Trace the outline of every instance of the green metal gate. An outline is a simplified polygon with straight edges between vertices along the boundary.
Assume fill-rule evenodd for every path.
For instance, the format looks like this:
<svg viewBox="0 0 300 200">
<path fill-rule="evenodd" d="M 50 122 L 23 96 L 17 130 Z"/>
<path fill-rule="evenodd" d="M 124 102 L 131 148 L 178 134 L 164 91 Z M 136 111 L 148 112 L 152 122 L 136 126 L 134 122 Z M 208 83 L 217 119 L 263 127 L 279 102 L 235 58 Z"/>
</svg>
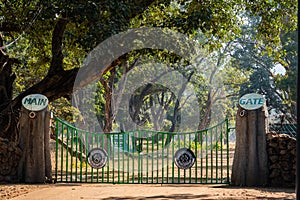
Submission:
<svg viewBox="0 0 300 200">
<path fill-rule="evenodd" d="M 176 133 L 145 131 L 141 130 L 121 133 L 111 133 L 107 134 L 99 133 L 92 133 L 77 129 L 61 120 L 56 117 L 56 127 L 55 178 L 56 182 L 77 182 L 100 183 L 157 183 L 161 184 L 180 183 L 221 184 L 219 183 L 229 184 L 229 164 L 228 119 L 213 127 L 201 131 L 184 133 Z M 89 152 L 96 148 L 103 149 L 107 154 L 107 161 L 104 167 L 97 169 L 93 168 L 88 164 L 87 159 Z M 174 161 L 175 157 L 177 151 L 184 148 L 188 149 L 194 154 L 195 158 L 192 167 L 185 169 L 179 168 Z"/>
</svg>

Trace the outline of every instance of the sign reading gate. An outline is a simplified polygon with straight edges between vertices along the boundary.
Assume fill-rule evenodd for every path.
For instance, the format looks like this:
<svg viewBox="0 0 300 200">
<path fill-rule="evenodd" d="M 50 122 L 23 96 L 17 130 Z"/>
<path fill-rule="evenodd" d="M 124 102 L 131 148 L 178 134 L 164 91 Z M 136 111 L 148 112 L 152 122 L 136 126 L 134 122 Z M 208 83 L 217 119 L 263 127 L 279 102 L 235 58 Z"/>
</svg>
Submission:
<svg viewBox="0 0 300 200">
<path fill-rule="evenodd" d="M 265 101 L 265 100 L 264 96 L 256 93 L 250 93 L 241 97 L 239 101 L 239 105 L 243 108 L 247 110 L 254 110 L 259 108 L 262 107 Z"/>
<path fill-rule="evenodd" d="M 22 105 L 27 109 L 31 111 L 39 111 L 45 109 L 48 105 L 48 101 L 47 97 L 41 94 L 29 94 L 31 95 L 25 96 L 22 100 Z"/>
</svg>

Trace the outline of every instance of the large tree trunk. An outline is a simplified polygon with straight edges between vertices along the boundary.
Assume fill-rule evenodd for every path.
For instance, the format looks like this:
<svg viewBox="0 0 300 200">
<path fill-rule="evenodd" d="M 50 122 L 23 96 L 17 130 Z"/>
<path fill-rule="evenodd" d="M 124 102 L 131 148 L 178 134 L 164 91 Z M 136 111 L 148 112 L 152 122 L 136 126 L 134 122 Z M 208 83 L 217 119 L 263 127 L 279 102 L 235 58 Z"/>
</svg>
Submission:
<svg viewBox="0 0 300 200">
<path fill-rule="evenodd" d="M 1 49 L 0 50 L 0 137 L 8 139 L 13 142 L 17 142 L 18 138 L 17 130 L 18 112 L 17 112 L 13 109 L 11 104 L 13 95 L 13 83 L 16 77 L 14 73 L 12 73 L 12 68 L 13 64 L 19 62 L 15 59 L 11 58 Z M 4 46 L 1 33 L 0 34 L 0 47 Z"/>
<path fill-rule="evenodd" d="M 268 114 L 267 107 L 265 106 L 259 109 L 250 111 L 246 111 L 239 107 L 236 118 L 236 145 L 234 159 L 233 163 L 231 183 L 234 185 L 243 186 L 266 186 L 268 183 L 268 157 L 266 149 L 266 134 L 268 131 Z"/>
</svg>

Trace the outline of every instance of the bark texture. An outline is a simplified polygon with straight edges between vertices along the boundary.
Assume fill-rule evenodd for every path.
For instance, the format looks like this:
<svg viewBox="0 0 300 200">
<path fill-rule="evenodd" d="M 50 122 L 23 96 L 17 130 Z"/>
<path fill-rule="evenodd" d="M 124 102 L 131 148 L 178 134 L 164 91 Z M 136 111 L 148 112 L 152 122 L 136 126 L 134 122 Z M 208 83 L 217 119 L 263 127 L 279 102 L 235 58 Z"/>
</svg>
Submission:
<svg viewBox="0 0 300 200">
<path fill-rule="evenodd" d="M 30 118 L 29 115 L 31 111 L 22 108 L 20 120 L 20 136 L 19 145 L 23 152 L 18 168 L 18 176 L 21 182 L 30 183 L 43 183 L 47 181 L 51 181 L 52 177 L 51 166 L 51 162 L 49 144 L 50 134 L 50 112 L 46 109 L 42 111 L 36 112 L 36 116 L 34 118 Z"/>
<path fill-rule="evenodd" d="M 231 184 L 239 186 L 266 186 L 268 183 L 268 178 L 269 174 L 268 167 L 268 157 L 266 149 L 266 134 L 268 131 L 268 112 L 266 106 L 259 109 L 251 111 L 247 111 L 239 107 L 236 117 L 236 145 L 232 171 Z"/>
</svg>

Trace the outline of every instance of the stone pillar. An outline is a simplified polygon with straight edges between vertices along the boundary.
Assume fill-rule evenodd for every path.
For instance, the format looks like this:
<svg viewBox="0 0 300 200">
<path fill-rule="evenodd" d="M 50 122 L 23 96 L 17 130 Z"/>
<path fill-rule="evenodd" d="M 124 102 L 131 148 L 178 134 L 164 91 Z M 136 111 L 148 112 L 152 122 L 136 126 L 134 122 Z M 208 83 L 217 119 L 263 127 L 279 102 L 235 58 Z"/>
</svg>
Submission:
<svg viewBox="0 0 300 200">
<path fill-rule="evenodd" d="M 239 186 L 264 186 L 268 184 L 268 178 L 269 174 L 268 167 L 268 157 L 266 149 L 266 134 L 268 131 L 268 111 L 265 105 L 259 109 L 253 110 L 245 110 L 239 106 L 238 111 L 236 117 L 236 145 L 232 171 L 231 184 Z"/>
<path fill-rule="evenodd" d="M 19 165 L 18 170 L 18 176 L 21 182 L 30 183 L 42 183 L 52 180 L 52 174 L 50 152 L 49 146 L 50 134 L 50 113 L 46 107 L 44 110 L 32 112 L 28 110 L 23 107 L 21 112 L 20 123 L 20 136 L 19 145 L 23 152 Z"/>
</svg>

